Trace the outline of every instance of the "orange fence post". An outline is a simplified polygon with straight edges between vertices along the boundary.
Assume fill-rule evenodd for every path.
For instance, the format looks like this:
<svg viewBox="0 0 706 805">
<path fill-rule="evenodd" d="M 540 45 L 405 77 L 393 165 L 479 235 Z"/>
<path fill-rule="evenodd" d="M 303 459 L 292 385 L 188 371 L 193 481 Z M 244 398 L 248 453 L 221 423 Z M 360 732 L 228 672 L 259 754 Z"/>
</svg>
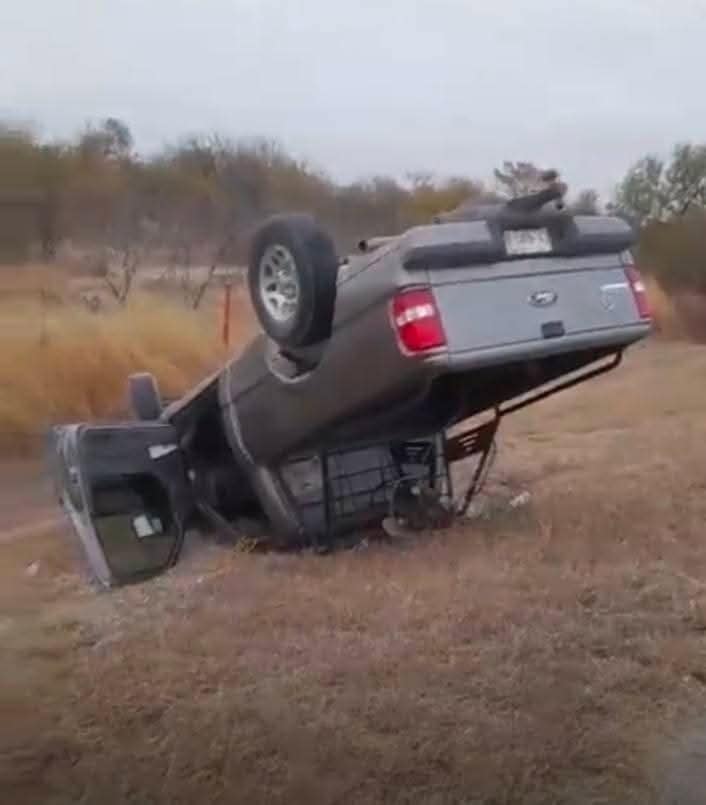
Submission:
<svg viewBox="0 0 706 805">
<path fill-rule="evenodd" d="M 230 334 L 231 299 L 231 292 L 232 284 L 230 278 L 226 278 L 224 285 L 223 312 L 222 329 L 222 340 L 223 344 L 226 348 L 229 346 Z"/>
</svg>

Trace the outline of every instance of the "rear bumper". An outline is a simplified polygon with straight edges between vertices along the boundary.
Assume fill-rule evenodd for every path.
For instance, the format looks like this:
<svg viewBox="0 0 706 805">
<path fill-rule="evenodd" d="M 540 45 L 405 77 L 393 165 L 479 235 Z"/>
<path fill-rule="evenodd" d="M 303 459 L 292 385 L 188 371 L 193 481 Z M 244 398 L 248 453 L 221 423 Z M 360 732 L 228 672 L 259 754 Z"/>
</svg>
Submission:
<svg viewBox="0 0 706 805">
<path fill-rule="evenodd" d="M 506 363 L 515 363 L 539 359 L 551 356 L 594 349 L 600 350 L 614 348 L 617 352 L 648 336 L 652 328 L 650 322 L 639 322 L 627 326 L 576 334 L 553 339 L 546 339 L 500 345 L 484 348 L 461 351 L 434 356 L 427 359 L 429 365 L 440 371 L 464 372 L 475 369 Z"/>
</svg>

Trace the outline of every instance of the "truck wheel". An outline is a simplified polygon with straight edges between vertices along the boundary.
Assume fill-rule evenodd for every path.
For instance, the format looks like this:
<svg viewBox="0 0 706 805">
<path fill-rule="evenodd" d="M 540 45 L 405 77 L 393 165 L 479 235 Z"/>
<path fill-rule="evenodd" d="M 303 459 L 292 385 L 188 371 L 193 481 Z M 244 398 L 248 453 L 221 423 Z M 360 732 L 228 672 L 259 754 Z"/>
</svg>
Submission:
<svg viewBox="0 0 706 805">
<path fill-rule="evenodd" d="M 141 421 L 154 421 L 160 418 L 162 411 L 162 405 L 156 380 L 151 373 L 137 373 L 129 376 L 128 381 L 130 402 L 137 419 Z"/>
<path fill-rule="evenodd" d="M 248 279 L 252 302 L 264 331 L 281 346 L 293 348 L 305 346 L 324 340 L 330 336 L 334 310 L 339 260 L 332 240 L 311 216 L 302 214 L 277 215 L 264 223 L 254 236 L 250 253 Z"/>
</svg>

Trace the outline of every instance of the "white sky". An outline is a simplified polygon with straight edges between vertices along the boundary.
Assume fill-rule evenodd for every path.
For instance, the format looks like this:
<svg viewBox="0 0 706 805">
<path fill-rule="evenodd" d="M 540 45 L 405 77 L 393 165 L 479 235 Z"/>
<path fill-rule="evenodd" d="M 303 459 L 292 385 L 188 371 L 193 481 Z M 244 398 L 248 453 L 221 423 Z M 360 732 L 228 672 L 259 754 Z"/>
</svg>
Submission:
<svg viewBox="0 0 706 805">
<path fill-rule="evenodd" d="M 130 125 L 140 150 L 147 151 L 187 134 L 215 131 L 233 137 L 259 135 L 273 138 L 342 181 L 384 172 L 400 177 L 413 170 L 487 177 L 503 159 L 528 159 L 560 168 L 574 189 L 591 185 L 606 193 L 634 160 L 648 151 L 663 152 L 678 140 L 706 140 L 706 0 L 390 0 L 100 0 L 0 0 L 0 117 L 32 122 L 46 136 L 68 136 L 91 120 L 117 115 Z"/>
</svg>

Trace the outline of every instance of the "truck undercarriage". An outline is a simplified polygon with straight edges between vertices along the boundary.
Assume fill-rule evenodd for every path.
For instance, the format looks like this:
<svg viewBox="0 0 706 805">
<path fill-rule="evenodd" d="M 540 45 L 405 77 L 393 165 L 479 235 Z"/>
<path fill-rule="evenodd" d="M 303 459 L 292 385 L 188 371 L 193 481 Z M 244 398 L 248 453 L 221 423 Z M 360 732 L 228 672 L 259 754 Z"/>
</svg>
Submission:
<svg viewBox="0 0 706 805">
<path fill-rule="evenodd" d="M 476 396 L 472 414 L 480 414 L 470 427 L 455 428 L 452 436 L 445 426 L 457 419 L 450 399 L 460 404 L 458 393 L 441 387 L 426 405 L 415 411 L 389 436 L 357 441 L 355 432 L 316 450 L 305 450 L 268 469 L 257 490 L 229 450 L 220 419 L 211 415 L 200 397 L 190 403 L 207 411 L 186 431 L 179 427 L 190 418 L 182 407 L 176 421 L 57 427 L 53 452 L 61 500 L 79 537 L 94 580 L 106 587 L 139 581 L 161 572 L 178 561 L 187 528 L 195 527 L 224 536 L 230 541 L 256 535 L 261 544 L 294 550 L 307 546 L 329 551 L 340 537 L 391 521 L 408 530 L 428 530 L 447 526 L 465 514 L 487 475 L 503 417 L 618 367 L 623 352 L 587 354 L 558 357 L 541 365 L 517 367 L 514 379 L 505 367 L 503 399 L 480 408 L 482 398 Z M 501 389 L 489 370 L 476 380 L 480 387 Z M 463 486 L 452 483 L 452 468 L 467 463 Z M 383 412 L 375 425 L 381 435 L 390 414 Z"/>
</svg>

